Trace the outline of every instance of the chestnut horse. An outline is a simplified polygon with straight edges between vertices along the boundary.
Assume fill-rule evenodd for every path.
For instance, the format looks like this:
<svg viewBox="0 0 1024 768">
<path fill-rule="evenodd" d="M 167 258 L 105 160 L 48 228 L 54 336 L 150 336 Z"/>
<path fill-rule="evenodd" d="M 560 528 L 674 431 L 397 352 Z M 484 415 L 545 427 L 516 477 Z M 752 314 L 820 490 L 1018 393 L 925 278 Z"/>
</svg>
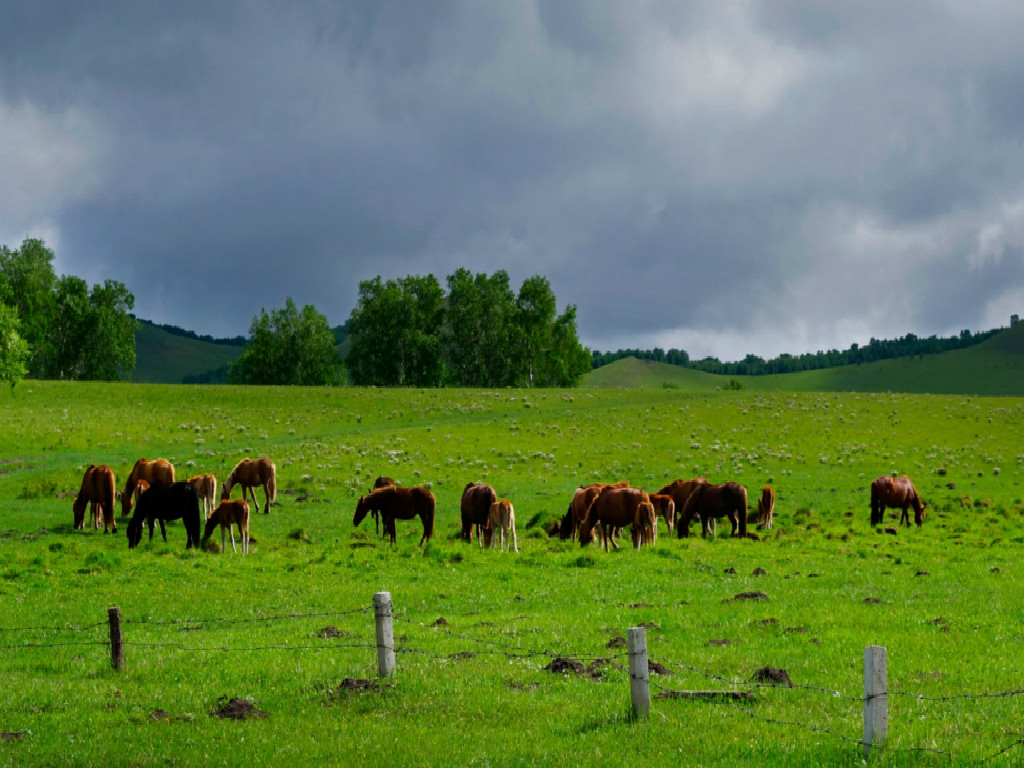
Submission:
<svg viewBox="0 0 1024 768">
<path fill-rule="evenodd" d="M 433 535 L 435 512 L 435 497 L 429 489 L 420 487 L 407 488 L 385 487 L 371 492 L 358 500 L 353 522 L 357 527 L 369 512 L 375 510 L 380 513 L 385 535 L 389 535 L 392 544 L 396 543 L 395 519 L 409 520 L 417 516 L 421 518 L 423 526 L 423 534 L 419 543 L 420 546 Z"/>
<path fill-rule="evenodd" d="M 222 501 L 213 511 L 207 520 L 202 539 L 203 548 L 215 529 L 219 525 L 221 529 L 222 537 L 221 553 L 226 552 L 225 529 L 230 536 L 232 543 L 233 553 L 237 552 L 232 527 L 233 523 L 239 530 L 243 555 L 249 552 L 249 523 L 250 513 L 248 504 L 244 499 L 236 500 Z"/>
<path fill-rule="evenodd" d="M 639 549 L 643 543 L 652 545 L 656 542 L 657 522 L 656 511 L 652 502 L 641 502 L 637 507 L 631 532 L 631 536 L 634 548 Z"/>
<path fill-rule="evenodd" d="M 694 516 L 699 514 L 702 524 L 702 535 L 706 537 L 709 533 L 711 520 L 728 516 L 733 524 L 732 536 L 736 536 L 738 527 L 740 537 L 747 538 L 747 493 L 744 487 L 734 482 L 716 485 L 706 484 L 701 485 L 690 495 L 681 513 L 681 520 L 677 528 L 680 538 L 689 535 L 689 525 Z"/>
<path fill-rule="evenodd" d="M 676 519 L 681 518 L 682 512 L 688 499 L 696 489 L 709 483 L 704 477 L 698 477 L 690 480 L 677 479 L 664 487 L 657 492 L 658 495 L 668 495 L 672 497 L 675 505 Z M 678 525 L 675 526 L 677 537 L 681 539 L 684 535 Z M 710 523 L 713 535 L 716 531 L 716 522 L 713 518 Z M 738 520 L 732 519 L 734 531 L 738 524 Z M 694 519 L 700 520 L 699 515 Z"/>
<path fill-rule="evenodd" d="M 769 486 L 762 487 L 761 496 L 758 503 L 758 509 L 757 528 L 762 529 L 772 529 L 773 525 L 773 514 L 775 499 L 775 492 L 773 488 Z"/>
<path fill-rule="evenodd" d="M 201 474 L 188 479 L 187 482 L 196 488 L 202 503 L 204 519 L 209 519 L 215 504 L 217 493 L 217 480 L 214 474 Z"/>
<path fill-rule="evenodd" d="M 173 465 L 165 459 L 148 460 L 140 457 L 135 463 L 127 479 L 121 495 L 122 515 L 127 516 L 131 510 L 135 486 L 138 480 L 145 480 L 151 484 L 158 483 L 170 484 L 174 482 L 175 472 Z"/>
<path fill-rule="evenodd" d="M 576 540 L 580 526 L 590 506 L 602 490 L 606 488 L 624 488 L 629 486 L 628 481 L 620 481 L 613 484 L 601 483 L 594 483 L 580 487 L 576 490 L 560 526 L 559 534 L 561 539 L 569 539 Z"/>
<path fill-rule="evenodd" d="M 917 526 L 921 526 L 925 515 L 925 505 L 921 500 L 917 491 L 909 477 L 905 475 L 897 478 L 882 476 L 874 480 L 871 485 L 871 525 L 882 525 L 884 517 L 884 509 L 889 508 L 902 508 L 900 520 L 901 525 L 905 522 L 909 525 L 908 507 L 913 507 L 915 512 L 915 522 Z"/>
<path fill-rule="evenodd" d="M 89 503 L 95 529 L 99 528 L 102 513 L 104 533 L 112 532 L 116 533 L 116 525 L 114 505 L 116 483 L 113 470 L 108 465 L 91 465 L 85 470 L 80 490 L 73 503 L 73 529 L 84 529 L 84 520 L 87 503 Z"/>
<path fill-rule="evenodd" d="M 613 528 L 634 525 L 634 547 L 639 548 L 643 531 L 648 528 L 653 515 L 653 507 L 646 492 L 639 488 L 627 487 L 622 488 L 606 487 L 600 490 L 588 509 L 579 530 L 579 540 L 582 547 L 594 540 L 594 528 L 600 522 L 602 526 L 601 538 L 607 552 L 609 540 L 614 548 L 618 549 L 618 544 L 614 541 Z M 648 536 L 646 540 L 650 540 L 653 536 Z"/>
<path fill-rule="evenodd" d="M 480 534 L 488 528 L 489 514 L 491 507 L 498 499 L 494 488 L 484 483 L 468 483 L 465 487 L 461 499 L 460 507 L 462 527 L 462 540 L 471 542 L 474 526 L 476 526 L 476 534 L 478 542 L 482 548 L 484 543 Z"/>
<path fill-rule="evenodd" d="M 516 537 L 514 509 L 510 501 L 505 498 L 492 504 L 489 509 L 488 524 L 490 543 L 492 549 L 495 545 L 495 538 L 499 539 L 498 546 L 499 550 L 508 551 L 510 538 L 513 552 L 518 553 L 518 549 Z"/>
<path fill-rule="evenodd" d="M 375 480 L 372 490 L 387 487 L 396 487 L 397 485 L 394 479 L 386 476 L 378 476 Z M 375 524 L 375 531 L 380 536 L 379 514 L 377 511 L 373 511 L 372 514 Z"/>
<path fill-rule="evenodd" d="M 182 519 L 187 535 L 187 549 L 200 544 L 201 516 L 198 492 L 193 486 L 185 482 L 177 482 L 170 484 L 153 484 L 139 499 L 127 530 L 129 549 L 134 548 L 141 540 L 143 523 L 149 520 L 151 538 L 153 518 L 160 520 L 162 529 L 164 520 Z"/>
<path fill-rule="evenodd" d="M 649 496 L 650 500 L 656 511 L 656 515 L 660 514 L 665 521 L 669 533 L 671 534 L 675 523 L 675 516 L 676 506 L 673 499 L 670 495 L 664 494 L 651 493 Z"/>
<path fill-rule="evenodd" d="M 223 483 L 221 499 L 229 501 L 231 490 L 236 484 L 242 486 L 242 499 L 246 499 L 246 490 L 251 495 L 253 507 L 258 515 L 259 509 L 255 494 L 255 487 L 262 486 L 264 490 L 266 503 L 263 514 L 268 514 L 270 503 L 276 499 L 276 468 L 274 464 L 269 458 L 264 457 L 256 460 L 243 459 L 237 464 Z"/>
</svg>

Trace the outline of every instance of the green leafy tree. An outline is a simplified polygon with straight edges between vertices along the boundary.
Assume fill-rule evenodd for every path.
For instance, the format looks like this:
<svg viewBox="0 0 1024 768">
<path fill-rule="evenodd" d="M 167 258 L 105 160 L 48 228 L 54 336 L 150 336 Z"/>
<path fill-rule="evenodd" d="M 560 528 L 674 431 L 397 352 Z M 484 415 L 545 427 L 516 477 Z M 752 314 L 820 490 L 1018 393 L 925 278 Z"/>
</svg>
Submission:
<svg viewBox="0 0 1024 768">
<path fill-rule="evenodd" d="M 344 383 L 344 366 L 336 349 L 334 335 L 325 317 L 311 305 L 306 305 L 300 312 L 290 296 L 284 309 L 272 310 L 269 314 L 265 309 L 251 322 L 249 339 L 241 355 L 230 367 L 229 379 L 234 383 L 247 384 L 298 385 L 309 386 L 336 385 Z"/>
<path fill-rule="evenodd" d="M 444 315 L 442 288 L 433 274 L 384 281 L 379 277 L 360 283 L 358 302 L 350 318 L 352 346 L 347 362 L 354 383 L 362 385 L 427 387 L 442 384 L 444 369 L 441 356 L 440 334 Z"/>
<path fill-rule="evenodd" d="M 467 269 L 461 268 L 448 278 L 447 310 L 442 338 L 442 350 L 449 383 L 461 386 L 504 386 L 515 382 L 515 371 L 510 364 L 515 336 L 515 295 L 509 286 L 509 275 L 501 269 L 489 277 L 485 274 L 474 275 Z"/>
<path fill-rule="evenodd" d="M 545 387 L 572 387 L 578 385 L 583 375 L 591 369 L 591 356 L 589 350 L 582 346 L 578 340 L 576 324 L 576 307 L 570 304 L 563 313 L 557 317 L 550 328 L 543 356 L 539 362 L 535 374 L 534 385 Z"/>
<path fill-rule="evenodd" d="M 102 285 L 94 285 L 89 296 L 88 318 L 89 332 L 84 343 L 80 378 L 90 380 L 111 380 L 130 377 L 136 363 L 135 334 L 139 322 L 129 313 L 134 307 L 134 296 L 121 282 L 106 279 Z"/>
<path fill-rule="evenodd" d="M 0 381 L 8 381 L 12 387 L 27 374 L 26 364 L 30 354 L 28 343 L 19 334 L 20 321 L 15 307 L 0 303 Z"/>
<path fill-rule="evenodd" d="M 56 279 L 52 265 L 54 254 L 41 240 L 29 238 L 24 240 L 19 250 L 11 250 L 5 246 L 0 246 L 0 272 L 4 276 L 0 301 L 15 306 L 20 323 L 20 335 L 30 347 L 28 369 L 31 376 L 46 377 L 45 361 L 48 345 L 48 331 L 53 308 L 53 291 Z"/>
</svg>

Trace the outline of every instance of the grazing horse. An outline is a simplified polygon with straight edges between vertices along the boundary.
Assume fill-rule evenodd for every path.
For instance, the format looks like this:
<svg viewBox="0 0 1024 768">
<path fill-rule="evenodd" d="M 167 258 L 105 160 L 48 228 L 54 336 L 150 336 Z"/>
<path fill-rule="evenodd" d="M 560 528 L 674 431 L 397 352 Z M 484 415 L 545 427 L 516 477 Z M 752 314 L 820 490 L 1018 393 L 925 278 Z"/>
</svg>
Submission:
<svg viewBox="0 0 1024 768">
<path fill-rule="evenodd" d="M 622 488 L 604 487 L 597 495 L 588 509 L 579 530 L 579 542 L 584 546 L 594 540 L 594 529 L 598 522 L 602 524 L 601 536 L 606 552 L 610 541 L 612 546 L 618 550 L 618 544 L 614 541 L 613 528 L 634 525 L 634 547 L 639 548 L 641 542 L 637 529 L 647 528 L 653 515 L 653 507 L 646 492 L 639 488 L 627 487 Z M 647 540 L 654 538 L 650 536 Z"/>
<path fill-rule="evenodd" d="M 498 544 L 499 550 L 508 551 L 509 545 L 509 537 L 511 537 L 511 544 L 513 552 L 518 553 L 517 539 L 516 538 L 514 509 L 510 501 L 505 498 L 492 504 L 489 509 L 488 526 L 490 533 L 490 547 L 495 547 L 495 537 L 500 539 Z"/>
<path fill-rule="evenodd" d="M 676 531 L 681 531 L 680 537 L 688 536 L 690 523 L 694 516 L 699 514 L 702 524 L 702 535 L 706 537 L 710 531 L 710 523 L 712 519 L 728 516 L 733 524 L 732 536 L 736 536 L 738 527 L 740 537 L 747 538 L 747 493 L 744 487 L 733 481 L 719 485 L 703 484 L 690 495 L 681 513 L 681 520 Z"/>
<path fill-rule="evenodd" d="M 194 487 L 186 482 L 177 482 L 170 484 L 154 484 L 140 497 L 134 513 L 128 525 L 127 532 L 129 549 L 136 547 L 141 539 L 143 522 L 149 519 L 151 527 L 153 518 L 160 520 L 163 530 L 163 521 L 181 519 L 187 532 L 187 548 L 200 545 L 201 513 L 198 493 Z"/>
<path fill-rule="evenodd" d="M 145 480 L 138 480 L 136 483 L 133 495 L 134 497 L 134 503 L 137 504 L 140 496 L 147 490 L 150 486 L 149 482 Z"/>
<path fill-rule="evenodd" d="M 199 495 L 203 507 L 204 519 L 209 519 L 215 504 L 217 493 L 217 480 L 214 474 L 201 474 L 188 479 L 187 482 L 195 487 Z"/>
<path fill-rule="evenodd" d="M 476 525 L 476 534 L 478 542 L 482 548 L 484 544 L 480 534 L 488 528 L 489 514 L 492 505 L 499 500 L 493 487 L 483 483 L 470 483 L 465 486 L 461 499 L 460 507 L 462 527 L 462 539 L 467 542 L 472 540 L 473 529 Z"/>
<path fill-rule="evenodd" d="M 237 553 L 232 525 L 233 523 L 239 530 L 243 555 L 249 552 L 249 505 L 244 499 L 236 500 L 222 501 L 213 511 L 207 520 L 202 539 L 202 546 L 205 548 L 207 542 L 218 524 L 221 528 L 222 538 L 221 552 L 226 552 L 225 529 L 230 536 L 232 543 L 233 553 Z"/>
<path fill-rule="evenodd" d="M 148 460 L 140 457 L 135 463 L 127 479 L 121 495 L 122 515 L 127 516 L 131 510 L 136 482 L 140 480 L 145 480 L 151 484 L 156 483 L 171 484 L 175 479 L 175 471 L 173 465 L 165 459 Z"/>
<path fill-rule="evenodd" d="M 276 499 L 276 468 L 274 464 L 269 458 L 264 457 L 256 460 L 243 459 L 237 464 L 224 482 L 222 489 L 221 500 L 230 500 L 231 489 L 237 484 L 242 486 L 242 498 L 245 499 L 247 489 L 251 496 L 253 505 L 258 515 L 259 509 L 255 494 L 255 486 L 262 486 L 264 490 L 266 503 L 264 514 L 268 514 L 270 503 Z"/>
<path fill-rule="evenodd" d="M 113 470 L 107 465 L 90 465 L 84 473 L 81 488 L 73 503 L 73 529 L 84 529 L 84 520 L 87 503 L 89 503 L 95 529 L 99 528 L 102 514 L 104 533 L 110 532 L 108 528 L 116 534 L 116 522 L 114 508 L 114 503 L 116 482 Z"/>
<path fill-rule="evenodd" d="M 653 545 L 656 541 L 657 521 L 655 508 L 652 502 L 641 502 L 637 507 L 631 532 L 632 541 L 635 549 L 639 549 L 642 544 Z"/>
<path fill-rule="evenodd" d="M 897 478 L 882 476 L 874 480 L 871 485 L 871 525 L 879 525 L 883 523 L 885 508 L 902 508 L 900 520 L 901 525 L 905 522 L 909 525 L 908 508 L 912 506 L 915 512 L 915 522 L 917 526 L 921 526 L 925 515 L 925 505 L 921 500 L 917 491 L 909 477 L 905 475 Z"/>
<path fill-rule="evenodd" d="M 353 522 L 357 527 L 370 511 L 375 510 L 380 513 L 385 535 L 389 535 L 392 544 L 396 544 L 396 534 L 395 519 L 409 520 L 419 515 L 423 525 L 423 534 L 419 543 L 420 546 L 433 535 L 436 501 L 430 489 L 419 487 L 406 488 L 386 487 L 371 492 L 358 500 Z"/>
<path fill-rule="evenodd" d="M 575 492 L 567 511 L 560 525 L 560 538 L 576 540 L 580 526 L 590 506 L 604 488 L 623 488 L 628 487 L 628 481 L 620 481 L 613 484 L 601 483 L 594 483 L 579 487 Z"/>
<path fill-rule="evenodd" d="M 656 511 L 656 515 L 660 514 L 665 521 L 669 533 L 671 534 L 675 521 L 675 513 L 676 507 L 674 501 L 670 495 L 651 493 L 649 496 L 650 500 Z M 655 528 L 655 537 L 656 535 L 656 526 Z"/>
<path fill-rule="evenodd" d="M 397 485 L 394 479 L 386 476 L 378 476 L 375 480 L 372 490 L 387 487 L 396 487 Z M 372 514 L 375 524 L 375 531 L 380 536 L 379 514 L 377 511 L 373 511 Z"/>
<path fill-rule="evenodd" d="M 674 501 L 677 519 L 681 518 L 682 511 L 691 495 L 699 488 L 709 483 L 704 477 L 698 477 L 690 480 L 677 479 L 665 486 L 657 492 L 657 495 L 670 495 Z M 674 525 L 677 537 L 681 538 L 685 535 L 679 525 Z M 710 523 L 713 535 L 716 531 L 716 522 L 713 518 Z M 732 521 L 734 530 L 738 525 L 738 521 L 734 519 Z M 700 520 L 699 515 L 694 519 Z"/>
<path fill-rule="evenodd" d="M 761 496 L 758 503 L 758 508 L 757 529 L 772 529 L 773 525 L 773 514 L 775 499 L 775 492 L 773 488 L 769 486 L 762 487 Z"/>
</svg>

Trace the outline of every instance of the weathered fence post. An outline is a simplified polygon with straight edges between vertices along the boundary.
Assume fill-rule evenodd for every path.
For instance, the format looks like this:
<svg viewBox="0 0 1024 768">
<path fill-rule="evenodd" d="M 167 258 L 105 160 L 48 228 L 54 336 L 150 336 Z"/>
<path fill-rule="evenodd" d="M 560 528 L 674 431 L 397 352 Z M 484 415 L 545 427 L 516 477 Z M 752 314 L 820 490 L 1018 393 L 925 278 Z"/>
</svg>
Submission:
<svg viewBox="0 0 1024 768">
<path fill-rule="evenodd" d="M 120 612 L 118 607 L 109 607 L 108 612 L 109 629 L 111 652 L 111 661 L 114 669 L 119 671 L 123 669 L 125 664 Z"/>
<path fill-rule="evenodd" d="M 865 760 L 869 755 L 873 743 L 883 744 L 887 737 L 887 663 L 886 648 L 882 646 L 867 646 L 864 652 L 864 719 L 863 752 Z"/>
<path fill-rule="evenodd" d="M 646 629 L 641 627 L 627 629 L 627 644 L 629 660 L 629 667 L 632 709 L 634 714 L 637 718 L 646 718 L 649 712 L 650 704 L 649 674 L 646 641 Z"/>
<path fill-rule="evenodd" d="M 390 592 L 383 591 L 374 594 L 373 600 L 375 614 L 378 672 L 380 677 L 387 678 L 394 674 L 396 665 L 392 619 L 392 602 Z"/>
</svg>

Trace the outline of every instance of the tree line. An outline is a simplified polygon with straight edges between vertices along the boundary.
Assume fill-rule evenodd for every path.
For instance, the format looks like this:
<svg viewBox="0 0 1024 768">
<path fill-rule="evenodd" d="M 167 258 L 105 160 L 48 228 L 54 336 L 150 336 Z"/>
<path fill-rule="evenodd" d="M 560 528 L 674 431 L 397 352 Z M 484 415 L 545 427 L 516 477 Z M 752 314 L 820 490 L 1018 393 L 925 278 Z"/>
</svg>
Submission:
<svg viewBox="0 0 1024 768">
<path fill-rule="evenodd" d="M 135 366 L 135 332 L 138 323 L 130 313 L 134 306 L 134 295 L 121 283 L 112 279 L 90 287 L 84 279 L 71 275 L 56 276 L 53 267 L 54 254 L 41 240 L 28 238 L 16 250 L 0 244 L 0 380 L 14 384 L 25 376 L 42 379 L 107 380 L 128 378 Z"/>
<path fill-rule="evenodd" d="M 882 340 L 871 338 L 867 345 L 852 344 L 850 348 L 841 351 L 835 349 L 798 355 L 784 354 L 767 360 L 749 353 L 742 361 L 722 362 L 716 357 L 708 357 L 698 360 L 691 360 L 684 350 L 672 349 L 666 352 L 658 347 L 652 350 L 620 349 L 614 352 L 593 351 L 591 361 L 592 368 L 598 368 L 620 359 L 631 357 L 676 365 L 715 374 L 728 375 L 762 375 L 788 373 L 866 363 L 901 357 L 910 357 L 943 352 L 975 345 L 989 338 L 1002 329 L 996 329 L 975 333 L 965 329 L 955 336 L 921 338 L 911 333 L 893 340 Z"/>
<path fill-rule="evenodd" d="M 575 307 L 570 305 L 558 315 L 556 298 L 546 277 L 530 276 L 515 293 L 505 271 L 477 275 L 462 267 L 446 279 L 447 291 L 432 274 L 385 280 L 379 276 L 360 283 L 358 302 L 345 325 L 330 330 L 325 319 L 310 305 L 299 311 L 290 297 L 284 310 L 263 311 L 251 324 L 249 340 L 239 359 L 228 367 L 228 380 L 237 383 L 324 385 L 342 383 L 346 378 L 356 385 L 429 387 L 444 386 L 574 386 L 590 368 L 589 352 L 578 343 Z M 335 345 L 346 339 L 351 347 L 343 363 Z"/>
</svg>

